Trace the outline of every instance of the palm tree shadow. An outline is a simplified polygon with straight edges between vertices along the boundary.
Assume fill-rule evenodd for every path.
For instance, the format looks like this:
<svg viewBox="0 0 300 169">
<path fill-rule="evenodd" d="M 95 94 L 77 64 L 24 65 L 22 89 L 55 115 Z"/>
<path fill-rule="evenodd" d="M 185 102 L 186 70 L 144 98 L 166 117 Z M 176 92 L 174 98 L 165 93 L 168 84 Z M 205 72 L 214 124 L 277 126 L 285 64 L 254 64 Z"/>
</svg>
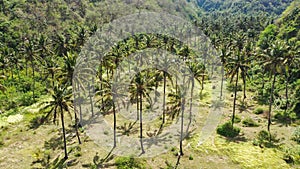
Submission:
<svg viewBox="0 0 300 169">
<path fill-rule="evenodd" d="M 53 166 L 53 168 L 55 168 L 62 169 L 65 165 L 65 163 L 67 159 L 63 158 L 60 159 L 60 154 L 53 162 L 49 163 L 49 166 Z"/>
<path fill-rule="evenodd" d="M 100 157 L 97 152 L 93 158 L 93 163 L 85 164 L 82 165 L 83 168 L 95 168 L 99 169 L 102 168 L 106 168 L 116 165 L 114 164 L 109 164 L 108 162 L 112 160 L 114 158 L 114 154 L 113 156 L 112 153 L 115 148 L 116 147 L 113 147 L 104 158 L 100 158 Z"/>
<path fill-rule="evenodd" d="M 248 140 L 245 136 L 241 135 L 238 136 L 233 138 L 226 138 L 226 142 L 233 142 L 238 143 L 243 142 L 247 142 Z"/>
<path fill-rule="evenodd" d="M 151 137 L 146 139 L 144 139 L 144 145 L 148 147 L 146 148 L 150 148 L 155 145 L 157 146 L 161 146 L 165 145 L 164 143 L 172 141 L 170 137 L 169 139 L 169 134 L 167 133 L 164 134 L 159 136 L 157 134 L 155 137 Z"/>
</svg>

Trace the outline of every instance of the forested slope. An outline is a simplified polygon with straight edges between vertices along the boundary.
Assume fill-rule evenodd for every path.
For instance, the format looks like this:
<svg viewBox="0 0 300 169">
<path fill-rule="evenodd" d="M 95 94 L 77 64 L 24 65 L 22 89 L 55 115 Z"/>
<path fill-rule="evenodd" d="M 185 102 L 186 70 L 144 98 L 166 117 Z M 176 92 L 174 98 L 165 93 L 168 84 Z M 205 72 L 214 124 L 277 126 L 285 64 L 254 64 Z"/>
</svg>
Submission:
<svg viewBox="0 0 300 169">
<path fill-rule="evenodd" d="M 292 168 L 300 165 L 300 129 L 299 125 L 300 111 L 300 70 L 299 66 L 300 26 L 300 4 L 299 0 L 202 0 L 56 0 L 0 0 L 0 164 L 0 168 L 18 168 L 22 167 L 47 168 L 72 167 L 83 168 L 173 168 L 177 166 L 184 168 L 196 168 L 201 165 L 205 168 L 217 168 L 221 165 L 228 168 Z M 137 73 L 130 85 L 130 102 L 136 109 L 138 121 L 132 122 L 120 117 L 112 100 L 111 81 L 118 63 L 133 53 L 148 48 L 160 48 L 178 54 L 194 73 L 196 90 L 192 91 L 198 104 L 203 106 L 200 113 L 207 113 L 214 104 L 223 106 L 222 119 L 211 140 L 201 145 L 199 139 L 201 130 L 191 130 L 186 138 L 178 141 L 178 146 L 164 148 L 165 153 L 152 158 L 119 157 L 95 148 L 95 144 L 87 135 L 85 127 L 78 121 L 82 111 L 95 113 L 88 108 L 74 105 L 72 78 L 77 59 L 82 48 L 91 36 L 104 25 L 123 16 L 141 12 L 163 12 L 179 16 L 191 22 L 205 33 L 219 53 L 217 60 L 221 63 L 222 81 L 219 86 L 210 86 L 217 68 L 205 61 L 199 61 L 198 56 L 180 41 L 164 35 L 143 33 L 135 35 L 115 44 L 106 55 L 107 59 L 100 62 L 96 75 L 96 94 L 93 99 L 90 94 L 86 98 L 97 100 L 96 106 L 102 110 L 98 113 L 105 118 L 119 135 L 143 139 L 157 136 L 171 124 L 179 121 L 182 104 L 186 100 L 181 100 L 176 79 L 162 70 L 148 70 Z M 143 126 L 143 121 L 139 119 L 143 111 L 148 111 L 151 104 L 150 92 L 162 90 L 160 97 L 163 97 L 161 116 L 152 123 Z M 210 92 L 216 88 L 220 91 L 219 102 L 213 104 L 210 99 Z M 116 144 L 116 134 L 110 144 Z M 105 137 L 109 131 L 103 131 Z M 201 119 L 194 119 L 202 123 Z"/>
</svg>

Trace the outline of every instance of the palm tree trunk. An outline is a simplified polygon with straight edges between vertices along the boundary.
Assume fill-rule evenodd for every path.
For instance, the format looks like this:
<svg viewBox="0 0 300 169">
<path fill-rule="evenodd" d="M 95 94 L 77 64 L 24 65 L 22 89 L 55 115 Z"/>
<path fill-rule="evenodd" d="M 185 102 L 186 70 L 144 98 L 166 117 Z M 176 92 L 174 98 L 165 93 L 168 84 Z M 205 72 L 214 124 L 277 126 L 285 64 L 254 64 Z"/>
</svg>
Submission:
<svg viewBox="0 0 300 169">
<path fill-rule="evenodd" d="M 51 72 L 52 86 L 53 89 L 55 85 L 54 77 L 54 75 L 55 77 L 54 72 Z"/>
<path fill-rule="evenodd" d="M 31 60 L 32 72 L 33 83 L 32 86 L 32 96 L 34 102 L 35 100 L 35 72 L 33 60 Z"/>
<path fill-rule="evenodd" d="M 89 84 L 88 83 L 89 97 L 91 109 L 92 117 L 94 117 L 94 113 L 93 104 L 93 98 L 91 92 L 91 87 L 93 87 Z"/>
<path fill-rule="evenodd" d="M 137 90 L 136 100 L 137 108 L 136 106 L 137 114 L 137 120 L 139 120 L 139 95 Z"/>
<path fill-rule="evenodd" d="M 74 110 L 75 122 L 75 126 L 76 134 L 79 144 L 81 144 L 81 142 L 78 130 L 78 120 L 79 122 L 77 115 L 76 110 L 74 105 Z"/>
<path fill-rule="evenodd" d="M 274 71 L 273 78 L 272 86 L 270 94 L 269 106 L 268 119 L 268 124 L 267 129 L 268 127 L 268 132 L 270 133 L 271 117 L 271 113 L 273 100 L 273 94 L 275 86 L 276 78 L 276 74 Z"/>
<path fill-rule="evenodd" d="M 264 89 L 265 81 L 264 80 L 265 70 L 263 70 L 262 79 L 262 85 L 261 89 Z"/>
<path fill-rule="evenodd" d="M 244 78 L 246 78 L 244 74 L 242 78 L 243 80 L 243 103 L 245 101 L 246 97 L 246 79 Z"/>
<path fill-rule="evenodd" d="M 67 149 L 66 140 L 66 136 L 64 122 L 64 117 L 63 112 L 62 105 L 60 105 L 61 120 L 63 133 L 64 149 L 65 156 L 64 159 L 68 159 Z"/>
<path fill-rule="evenodd" d="M 163 122 L 162 122 L 164 125 L 165 121 L 165 107 L 166 93 L 166 73 L 164 70 L 163 75 Z"/>
<path fill-rule="evenodd" d="M 143 155 L 145 153 L 143 145 L 143 133 L 142 118 L 142 93 L 139 93 L 140 97 L 140 141 L 142 153 Z"/>
<path fill-rule="evenodd" d="M 82 108 L 81 103 L 82 105 L 82 99 L 80 93 L 80 87 L 78 82 L 77 86 L 78 98 L 79 102 L 78 100 L 79 112 L 79 126 L 82 126 L 82 118 L 83 120 L 82 113 Z"/>
<path fill-rule="evenodd" d="M 237 94 L 237 90 L 239 75 L 239 69 L 238 69 L 236 74 L 237 78 L 236 76 L 235 88 L 234 93 L 235 91 L 234 96 L 233 110 L 232 119 L 232 128 L 234 124 L 235 114 L 236 100 Z"/>
<path fill-rule="evenodd" d="M 221 86 L 220 94 L 220 98 L 221 100 L 223 95 L 223 91 L 224 77 L 224 67 L 222 64 L 222 73 Z"/>
<path fill-rule="evenodd" d="M 180 156 L 181 156 L 185 155 L 183 153 L 183 146 L 182 148 L 183 144 L 183 120 L 184 114 L 185 108 L 184 110 L 185 106 L 184 107 L 185 103 L 185 99 L 183 96 L 181 104 L 181 125 L 180 140 Z"/>
<path fill-rule="evenodd" d="M 289 78 L 287 74 L 286 77 L 285 90 L 286 100 L 285 113 L 287 111 L 289 104 L 288 90 L 288 82 Z"/>
<path fill-rule="evenodd" d="M 193 101 L 194 87 L 194 79 L 192 79 L 191 93 L 190 104 L 189 117 L 189 121 L 188 126 L 186 132 L 187 133 L 188 133 L 190 125 L 191 125 L 192 119 L 192 111 Z"/>
<path fill-rule="evenodd" d="M 116 146 L 116 113 L 115 104 L 113 101 L 112 105 L 113 103 L 113 109 L 114 123 L 114 144 L 113 148 L 117 147 Z"/>
<path fill-rule="evenodd" d="M 102 64 L 103 64 L 101 60 L 100 65 L 99 79 L 100 81 L 100 89 L 101 103 L 101 109 L 103 112 L 104 108 L 103 104 L 104 102 L 103 93 L 102 89 L 103 91 L 103 83 L 102 68 Z"/>
</svg>

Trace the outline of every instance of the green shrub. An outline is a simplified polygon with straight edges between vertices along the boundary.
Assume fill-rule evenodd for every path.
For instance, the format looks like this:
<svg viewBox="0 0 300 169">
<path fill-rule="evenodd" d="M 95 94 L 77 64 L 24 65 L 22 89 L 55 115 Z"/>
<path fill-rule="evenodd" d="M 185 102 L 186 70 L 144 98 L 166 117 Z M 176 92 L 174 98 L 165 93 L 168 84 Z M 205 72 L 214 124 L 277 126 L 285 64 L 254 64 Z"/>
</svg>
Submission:
<svg viewBox="0 0 300 169">
<path fill-rule="evenodd" d="M 281 150 L 284 152 L 283 159 L 285 161 L 287 162 L 285 163 L 294 164 L 300 164 L 300 147 L 298 144 L 297 146 L 289 147 L 285 147 Z"/>
<path fill-rule="evenodd" d="M 227 122 L 222 125 L 219 125 L 217 128 L 217 133 L 223 136 L 231 138 L 238 136 L 240 131 L 240 128 L 236 127 L 232 127 L 232 126 L 231 122 Z"/>
<path fill-rule="evenodd" d="M 227 85 L 227 90 L 231 91 L 229 92 L 234 92 L 235 88 L 235 84 L 229 83 Z M 242 86 L 243 85 L 239 84 L 237 86 L 237 91 L 242 91 Z"/>
<path fill-rule="evenodd" d="M 258 134 L 256 138 L 253 142 L 254 145 L 262 147 L 266 147 L 271 148 L 271 147 L 275 147 L 279 146 L 277 144 L 279 141 L 279 139 L 276 139 L 276 134 L 271 134 L 267 131 L 265 130 L 261 130 Z"/>
<path fill-rule="evenodd" d="M 260 125 L 251 118 L 249 117 L 247 118 L 245 118 L 242 122 L 242 124 L 246 127 L 256 127 Z"/>
<path fill-rule="evenodd" d="M 288 111 L 277 111 L 275 115 L 274 116 L 274 117 L 278 122 L 286 124 L 290 124 L 296 120 L 296 117 L 297 119 L 296 113 Z"/>
<path fill-rule="evenodd" d="M 144 161 L 140 159 L 136 159 L 132 157 L 120 157 L 116 159 L 115 163 L 117 167 L 117 169 L 142 169 L 146 168 L 145 165 L 145 161 Z"/>
<path fill-rule="evenodd" d="M 298 126 L 295 130 L 292 135 L 292 140 L 298 142 L 296 143 L 300 144 L 300 126 Z"/>
<path fill-rule="evenodd" d="M 264 110 L 262 107 L 260 107 L 256 108 L 253 112 L 253 113 L 258 115 L 259 114 L 263 114 Z"/>
<path fill-rule="evenodd" d="M 19 94 L 21 95 L 17 98 L 17 102 L 21 105 L 19 106 L 29 106 L 33 104 L 34 102 L 34 100 L 32 98 L 32 92 L 28 92 L 27 93 Z"/>
<path fill-rule="evenodd" d="M 239 116 L 235 115 L 234 122 L 235 123 L 240 123 L 241 122 L 241 118 Z"/>
</svg>

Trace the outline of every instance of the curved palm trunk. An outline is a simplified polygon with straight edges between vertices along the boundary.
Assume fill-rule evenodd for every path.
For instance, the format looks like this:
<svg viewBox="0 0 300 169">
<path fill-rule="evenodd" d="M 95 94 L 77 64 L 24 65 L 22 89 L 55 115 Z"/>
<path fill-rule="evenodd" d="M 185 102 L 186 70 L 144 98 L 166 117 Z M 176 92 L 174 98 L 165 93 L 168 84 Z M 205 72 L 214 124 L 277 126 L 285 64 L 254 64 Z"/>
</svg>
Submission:
<svg viewBox="0 0 300 169">
<path fill-rule="evenodd" d="M 236 76 L 235 88 L 234 93 L 235 91 L 234 96 L 233 110 L 232 119 L 232 128 L 234 124 L 235 114 L 236 100 L 237 94 L 237 90 L 239 75 L 239 69 L 238 69 L 236 74 L 237 78 Z"/>
<path fill-rule="evenodd" d="M 272 86 L 270 94 L 269 107 L 268 120 L 268 124 L 267 128 L 269 133 L 270 133 L 271 117 L 271 113 L 273 100 L 273 94 L 275 86 L 276 79 L 276 75 L 274 71 L 273 78 Z M 271 136 L 270 134 L 270 138 L 271 140 Z"/>
<path fill-rule="evenodd" d="M 166 73 L 164 70 L 163 75 L 163 120 L 162 122 L 164 125 L 165 121 L 165 109 L 166 95 Z"/>
<path fill-rule="evenodd" d="M 142 153 L 143 155 L 145 153 L 143 145 L 143 133 L 142 118 L 142 93 L 138 94 L 140 95 L 140 141 Z"/>
<path fill-rule="evenodd" d="M 64 117 L 63 112 L 62 105 L 60 105 L 61 120 L 63 133 L 64 148 L 64 152 L 65 154 L 64 159 L 68 159 L 67 149 L 66 140 L 66 136 L 64 122 Z"/>
</svg>

